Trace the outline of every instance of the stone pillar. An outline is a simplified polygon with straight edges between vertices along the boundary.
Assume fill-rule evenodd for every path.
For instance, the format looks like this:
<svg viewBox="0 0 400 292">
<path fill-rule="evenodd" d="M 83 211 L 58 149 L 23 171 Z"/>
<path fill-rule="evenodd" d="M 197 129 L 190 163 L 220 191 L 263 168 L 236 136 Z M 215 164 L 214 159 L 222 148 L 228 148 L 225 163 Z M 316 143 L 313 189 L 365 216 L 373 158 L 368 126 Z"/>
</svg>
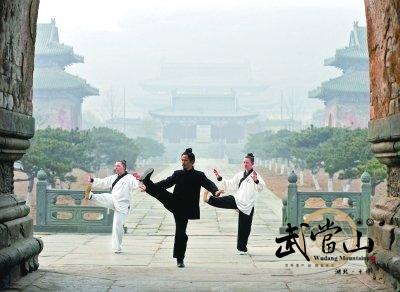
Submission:
<svg viewBox="0 0 400 292">
<path fill-rule="evenodd" d="M 297 193 L 298 191 L 297 180 L 297 176 L 293 170 L 288 177 L 289 186 L 288 184 L 288 192 L 286 197 L 282 201 L 283 205 L 282 212 L 282 225 L 279 230 L 280 234 L 285 234 L 287 227 L 287 223 L 289 223 L 293 226 L 298 226 L 303 222 L 298 222 L 298 197 Z"/>
<path fill-rule="evenodd" d="M 365 0 L 365 6 L 367 19 L 368 41 L 370 64 L 370 109 L 369 138 L 372 143 L 372 148 L 376 156 L 380 161 L 388 166 L 388 192 L 383 196 L 375 196 L 371 206 L 371 215 L 375 223 L 369 230 L 369 236 L 375 241 L 375 247 L 367 264 L 374 278 L 392 286 L 395 290 L 400 289 L 400 155 L 400 20 L 400 0 L 387 1 L 375 0 Z"/>
<path fill-rule="evenodd" d="M 17 198 L 13 193 L 13 164 L 15 160 L 20 159 L 29 147 L 29 139 L 33 137 L 34 131 L 34 120 L 32 116 L 32 83 L 34 63 L 34 47 L 36 32 L 36 25 L 39 2 L 38 0 L 1 0 L 0 5 L 0 289 L 21 276 L 38 268 L 37 258 L 44 245 L 40 240 L 33 238 L 33 223 L 29 215 L 29 208 L 24 201 Z"/>
</svg>

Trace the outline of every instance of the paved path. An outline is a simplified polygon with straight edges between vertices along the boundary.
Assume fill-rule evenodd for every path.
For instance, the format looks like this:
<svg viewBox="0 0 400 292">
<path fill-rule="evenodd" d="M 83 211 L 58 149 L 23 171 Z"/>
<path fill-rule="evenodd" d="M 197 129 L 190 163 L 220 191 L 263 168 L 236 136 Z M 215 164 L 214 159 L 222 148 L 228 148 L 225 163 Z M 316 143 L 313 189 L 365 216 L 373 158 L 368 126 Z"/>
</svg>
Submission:
<svg viewBox="0 0 400 292">
<path fill-rule="evenodd" d="M 249 255 L 237 255 L 236 247 L 237 213 L 233 210 L 216 209 L 201 202 L 201 220 L 193 220 L 189 222 L 188 230 L 189 240 L 184 269 L 177 269 L 172 254 L 174 227 L 173 217 L 153 198 L 143 193 L 134 194 L 133 211 L 127 221 L 128 233 L 124 238 L 123 254 L 113 254 L 110 249 L 110 235 L 84 234 L 55 234 L 37 233 L 35 237 L 40 237 L 44 241 L 45 247 L 39 258 L 40 270 L 25 277 L 10 288 L 27 291 L 171 291 L 175 290 L 188 291 L 342 291 L 372 291 L 379 290 L 386 291 L 385 287 L 373 281 L 365 273 L 365 267 L 363 261 L 351 261 L 339 269 L 340 275 L 335 273 L 339 268 L 325 267 L 317 267 L 312 263 L 307 262 L 299 252 L 280 259 L 275 256 L 275 252 L 279 245 L 274 242 L 281 222 L 281 203 L 268 189 L 259 196 L 253 221 L 252 233 L 249 242 Z M 225 164 L 221 161 L 198 160 L 195 167 L 204 171 L 211 178 L 211 168 L 218 167 L 224 176 L 229 177 L 239 170 L 238 166 Z M 153 175 L 155 180 L 164 178 L 180 165 L 175 165 Z"/>
</svg>

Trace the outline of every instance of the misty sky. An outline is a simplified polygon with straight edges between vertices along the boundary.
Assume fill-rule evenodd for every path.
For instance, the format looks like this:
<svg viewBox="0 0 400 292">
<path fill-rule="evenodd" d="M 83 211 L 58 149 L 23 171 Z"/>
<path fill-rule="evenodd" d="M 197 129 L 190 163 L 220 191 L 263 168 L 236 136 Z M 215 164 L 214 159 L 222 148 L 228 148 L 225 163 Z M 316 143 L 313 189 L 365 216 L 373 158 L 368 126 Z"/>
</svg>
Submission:
<svg viewBox="0 0 400 292">
<path fill-rule="evenodd" d="M 55 18 L 59 31 L 61 42 L 73 46 L 76 53 L 85 56 L 85 63 L 69 66 L 68 71 L 83 77 L 92 85 L 100 89 L 101 97 L 87 97 L 83 103 L 84 111 L 90 111 L 100 118 L 107 118 L 109 113 L 106 106 L 111 90 L 116 98 L 122 98 L 123 87 L 126 88 L 127 104 L 127 116 L 134 117 L 144 114 L 140 106 L 145 99 L 147 93 L 140 88 L 139 82 L 158 76 L 161 62 L 227 62 L 240 63 L 247 62 L 251 64 L 253 78 L 269 85 L 269 89 L 265 94 L 268 99 L 279 100 L 282 91 L 286 100 L 293 100 L 300 112 L 296 113 L 298 118 L 308 118 L 316 108 L 322 108 L 322 102 L 307 99 L 307 93 L 328 79 L 339 75 L 340 71 L 333 68 L 323 66 L 323 60 L 334 55 L 336 49 L 347 45 L 354 20 L 365 26 L 364 3 L 360 0 L 291 0 L 267 1 L 233 0 L 229 1 L 215 0 L 149 0 L 144 1 L 128 0 L 116 0 L 112 1 L 98 0 L 40 0 L 39 22 L 49 22 L 51 18 Z"/>
</svg>

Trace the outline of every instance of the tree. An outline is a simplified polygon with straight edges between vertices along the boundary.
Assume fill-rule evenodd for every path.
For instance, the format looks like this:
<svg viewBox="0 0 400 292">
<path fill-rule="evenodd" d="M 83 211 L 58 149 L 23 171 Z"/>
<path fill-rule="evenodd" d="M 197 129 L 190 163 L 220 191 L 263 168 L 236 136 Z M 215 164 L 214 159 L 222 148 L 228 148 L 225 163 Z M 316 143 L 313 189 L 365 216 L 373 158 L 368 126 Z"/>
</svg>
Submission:
<svg viewBox="0 0 400 292">
<path fill-rule="evenodd" d="M 133 139 L 129 138 L 124 134 L 113 129 L 102 127 L 98 128 L 94 128 L 88 131 L 88 136 L 93 146 L 89 151 L 91 152 L 91 158 L 90 167 L 93 172 L 99 170 L 102 164 L 111 165 L 118 160 L 126 160 L 129 167 L 134 168 L 138 156 L 140 151 L 137 145 Z"/>
<path fill-rule="evenodd" d="M 381 183 L 384 182 L 388 175 L 388 171 L 387 166 L 381 163 L 374 157 L 374 158 L 370 160 L 366 163 L 358 166 L 358 171 L 359 175 L 363 173 L 365 171 L 369 173 L 371 177 L 372 196 L 373 195 L 375 195 L 375 191 L 377 186 Z"/>
<path fill-rule="evenodd" d="M 290 142 L 295 132 L 294 132 L 287 130 L 279 130 L 275 135 L 271 146 L 272 154 L 277 158 L 283 158 L 288 160 L 289 162 L 291 155 L 291 147 Z"/>
<path fill-rule="evenodd" d="M 88 141 L 86 133 L 77 131 L 71 131 L 47 128 L 43 130 L 37 130 L 34 137 L 31 141 L 31 146 L 21 160 L 22 166 L 20 170 L 26 173 L 28 177 L 27 179 L 20 179 L 15 181 L 28 181 L 28 194 L 27 201 L 30 202 L 34 179 L 41 168 L 47 173 L 49 183 L 54 186 L 57 177 L 62 181 L 71 180 L 75 179 L 69 172 L 74 168 L 80 168 L 84 170 L 89 170 L 86 166 L 90 158 L 87 145 Z"/>
<path fill-rule="evenodd" d="M 270 131 L 266 131 L 259 133 L 251 135 L 246 145 L 246 151 L 250 151 L 258 157 L 262 159 L 285 159 L 289 164 L 290 158 L 291 150 L 289 141 L 294 133 L 288 130 L 279 130 L 278 132 L 274 133 Z M 281 174 L 284 170 L 284 166 L 282 163 L 281 168 Z M 276 168 L 277 170 L 277 163 Z"/>
<path fill-rule="evenodd" d="M 246 151 L 250 151 L 262 159 L 281 158 L 290 158 L 290 151 L 289 138 L 295 133 L 288 130 L 281 130 L 275 133 L 270 131 L 266 131 L 259 133 L 250 135 L 250 137 L 245 147 Z"/>
<path fill-rule="evenodd" d="M 86 165 L 89 160 L 89 156 L 87 136 L 85 132 L 81 132 L 74 130 L 70 131 L 59 129 L 46 128 L 46 129 L 36 131 L 34 138 L 31 141 L 31 146 L 28 151 L 21 160 L 23 166 L 23 170 L 28 176 L 28 180 L 33 180 L 39 170 L 42 169 L 47 173 L 48 181 L 53 185 L 56 177 L 63 181 L 69 172 L 75 167 L 85 170 L 89 169 Z"/>
<path fill-rule="evenodd" d="M 138 148 L 140 152 L 139 157 L 145 159 L 152 157 L 162 156 L 165 151 L 165 146 L 158 142 L 153 139 L 144 137 L 138 137 L 134 139 L 134 141 Z"/>
<path fill-rule="evenodd" d="M 139 153 L 139 149 L 134 140 L 127 137 L 123 134 L 114 130 L 106 128 L 97 128 L 87 131 L 79 131 L 75 130 L 69 131 L 58 128 L 58 129 L 47 128 L 43 130 L 37 130 L 34 137 L 31 141 L 31 146 L 28 151 L 21 160 L 22 166 L 21 170 L 27 174 L 28 178 L 17 181 L 29 181 L 28 188 L 28 196 L 27 201 L 30 199 L 34 181 L 38 171 L 42 169 L 47 173 L 49 183 L 54 187 L 57 177 L 60 181 L 70 183 L 76 181 L 76 177 L 71 174 L 72 169 L 78 168 L 88 172 L 92 172 L 98 170 L 102 164 L 111 165 L 117 160 L 125 159 L 129 165 L 133 168 Z"/>
<path fill-rule="evenodd" d="M 340 172 L 339 179 L 347 179 L 345 189 L 349 188 L 351 180 L 359 176 L 357 166 L 365 163 L 372 158 L 372 153 L 367 138 L 367 131 L 364 129 L 351 130 L 351 129 L 326 127 L 320 128 L 311 127 L 300 132 L 293 132 L 286 130 L 282 130 L 275 133 L 267 131 L 251 135 L 246 145 L 247 149 L 253 149 L 253 153 L 263 159 L 280 158 L 285 158 L 295 163 L 296 167 L 300 169 L 300 177 L 302 174 L 302 170 L 306 167 L 312 170 L 313 179 L 316 189 L 319 189 L 317 174 L 322 166 L 329 175 L 328 186 L 329 191 L 333 191 L 333 180 L 335 173 Z"/>
<path fill-rule="evenodd" d="M 373 155 L 367 140 L 367 129 L 361 129 L 352 130 L 348 129 L 342 129 L 338 131 L 330 138 L 319 146 L 319 150 L 323 158 L 325 169 L 332 181 L 335 173 L 340 171 L 338 179 L 347 179 L 346 185 L 344 187 L 344 191 L 348 191 L 352 180 L 360 176 L 357 170 L 357 166 L 361 164 L 367 163 L 368 160 L 372 159 Z"/>
<path fill-rule="evenodd" d="M 272 149 L 269 143 L 274 135 L 275 134 L 270 131 L 259 132 L 261 133 L 252 134 L 250 135 L 248 141 L 245 146 L 245 152 L 249 152 L 250 150 L 251 148 L 251 152 L 256 155 L 255 156 L 260 158 L 263 159 L 271 159 L 271 151 Z"/>
<path fill-rule="evenodd" d="M 321 154 L 319 151 L 318 146 L 333 136 L 336 132 L 341 130 L 335 128 L 327 127 L 319 128 L 311 127 L 296 134 L 294 134 L 290 142 L 291 148 L 291 152 L 292 156 L 296 158 L 306 162 L 307 168 L 311 169 L 320 164 L 323 159 Z"/>
<path fill-rule="evenodd" d="M 320 150 L 319 146 L 333 136 L 335 132 L 339 131 L 339 129 L 329 127 L 317 128 L 311 126 L 311 127 L 298 133 L 294 134 L 290 142 L 291 152 L 292 157 L 296 159 L 298 166 L 300 169 L 300 177 L 303 178 L 303 169 L 306 167 L 312 170 L 312 177 L 314 185 L 316 190 L 319 190 L 320 188 L 318 181 L 318 174 L 319 170 L 323 163 L 323 155 Z M 328 190 L 332 184 L 332 180 L 328 180 Z"/>
</svg>

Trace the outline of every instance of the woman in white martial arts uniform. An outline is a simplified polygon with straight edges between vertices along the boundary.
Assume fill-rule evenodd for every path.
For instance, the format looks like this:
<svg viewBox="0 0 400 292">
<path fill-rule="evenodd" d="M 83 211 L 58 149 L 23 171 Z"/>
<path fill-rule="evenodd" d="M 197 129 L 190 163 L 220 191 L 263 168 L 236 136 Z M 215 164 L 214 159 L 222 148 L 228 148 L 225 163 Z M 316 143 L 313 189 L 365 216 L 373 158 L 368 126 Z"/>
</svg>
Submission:
<svg viewBox="0 0 400 292">
<path fill-rule="evenodd" d="M 91 192 L 85 191 L 85 199 L 93 200 L 96 204 L 106 208 L 113 209 L 114 211 L 112 234 L 112 248 L 116 254 L 122 252 L 122 238 L 124 233 L 124 229 L 123 227 L 129 212 L 130 207 L 131 195 L 134 190 L 139 188 L 139 182 L 132 174 L 128 174 L 126 170 L 126 160 L 116 161 L 114 166 L 115 174 L 102 179 L 89 177 L 88 181 L 92 183 L 91 187 L 106 188 L 111 188 L 111 193 L 94 194 Z"/>
<path fill-rule="evenodd" d="M 247 244 L 251 229 L 252 220 L 254 212 L 254 204 L 256 199 L 257 193 L 262 191 L 265 186 L 265 182 L 257 172 L 253 169 L 254 163 L 254 155 L 250 153 L 243 158 L 243 165 L 244 171 L 239 172 L 231 179 L 226 179 L 220 176 L 220 175 L 216 169 L 213 169 L 218 181 L 221 182 L 223 190 L 234 190 L 237 192 L 233 195 L 217 197 L 207 193 L 204 194 L 204 201 L 211 205 L 219 208 L 234 209 L 239 209 L 237 245 L 237 249 L 240 254 L 247 254 Z"/>
</svg>

